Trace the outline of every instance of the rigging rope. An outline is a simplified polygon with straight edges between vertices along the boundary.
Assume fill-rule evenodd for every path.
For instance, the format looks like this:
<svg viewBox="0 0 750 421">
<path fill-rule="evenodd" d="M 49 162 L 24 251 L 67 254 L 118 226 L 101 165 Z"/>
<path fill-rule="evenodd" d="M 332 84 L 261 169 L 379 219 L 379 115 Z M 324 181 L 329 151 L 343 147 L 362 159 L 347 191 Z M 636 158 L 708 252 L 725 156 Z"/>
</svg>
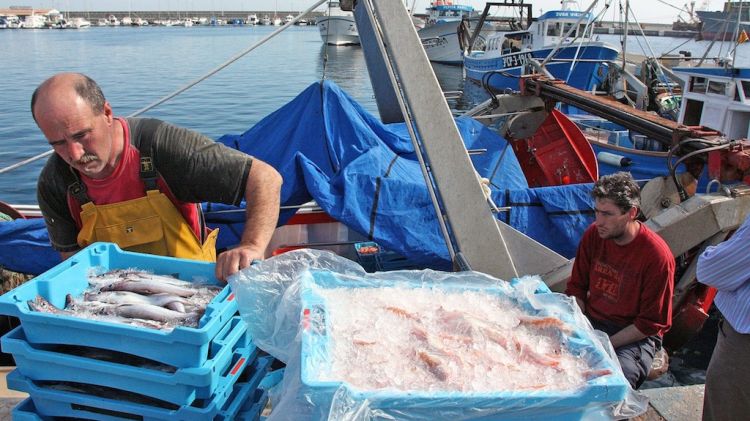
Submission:
<svg viewBox="0 0 750 421">
<path fill-rule="evenodd" d="M 212 76 L 249 53 L 274 37 L 322 4 L 328 0 L 318 0 L 315 4 L 299 14 L 293 19 L 277 29 L 250 47 L 231 58 L 207 73 L 184 86 L 141 109 L 127 116 L 128 117 L 135 117 L 171 99 Z M 0 169 L 0 174 L 8 172 L 50 155 L 55 151 L 49 150 L 35 156 Z"/>
<path fill-rule="evenodd" d="M 327 12 L 328 19 L 326 22 L 326 34 L 324 42 L 324 48 L 323 65 L 321 77 L 321 83 L 325 80 L 327 68 L 328 61 L 329 43 L 328 44 L 330 31 L 331 21 L 331 9 L 332 7 L 329 1 Z"/>
</svg>

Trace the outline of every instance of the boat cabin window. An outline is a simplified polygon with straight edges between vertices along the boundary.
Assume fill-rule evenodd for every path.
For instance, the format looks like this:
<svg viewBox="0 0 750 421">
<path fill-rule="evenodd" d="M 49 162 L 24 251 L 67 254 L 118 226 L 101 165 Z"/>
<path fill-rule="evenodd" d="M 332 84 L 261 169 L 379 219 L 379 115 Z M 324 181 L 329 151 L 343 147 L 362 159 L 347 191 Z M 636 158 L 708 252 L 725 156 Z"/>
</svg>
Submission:
<svg viewBox="0 0 750 421">
<path fill-rule="evenodd" d="M 567 34 L 570 29 L 576 24 L 573 23 L 565 23 L 561 36 Z M 569 35 L 569 37 L 576 37 L 577 33 L 577 31 L 575 28 Z M 581 30 L 584 28 L 580 28 Z"/>
<path fill-rule="evenodd" d="M 744 93 L 744 97 L 747 99 L 750 99 L 750 81 L 741 81 L 742 87 Z"/>
<path fill-rule="evenodd" d="M 689 91 L 692 92 L 701 93 L 705 93 L 706 91 L 707 82 L 706 78 L 700 77 L 690 77 Z"/>
<path fill-rule="evenodd" d="M 502 53 L 505 54 L 521 51 L 521 48 L 523 44 L 523 40 L 528 36 L 524 33 L 518 33 L 512 34 L 506 34 L 502 44 Z"/>
<path fill-rule="evenodd" d="M 722 95 L 726 95 L 727 84 L 725 82 L 713 81 L 709 81 L 708 86 L 707 92 L 709 93 Z"/>
<path fill-rule="evenodd" d="M 547 36 L 560 36 L 561 28 L 561 24 L 559 23 L 560 22 L 552 24 L 548 24 L 547 31 Z"/>
</svg>

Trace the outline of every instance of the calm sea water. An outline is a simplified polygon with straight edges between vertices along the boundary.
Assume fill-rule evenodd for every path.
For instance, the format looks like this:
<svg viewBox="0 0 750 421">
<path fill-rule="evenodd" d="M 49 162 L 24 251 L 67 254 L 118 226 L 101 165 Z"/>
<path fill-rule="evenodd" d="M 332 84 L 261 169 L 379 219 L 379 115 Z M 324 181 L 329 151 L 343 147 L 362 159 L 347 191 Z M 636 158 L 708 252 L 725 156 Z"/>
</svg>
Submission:
<svg viewBox="0 0 750 421">
<path fill-rule="evenodd" d="M 3 87 L 0 97 L 0 169 L 48 150 L 48 145 L 31 118 L 29 103 L 32 92 L 39 83 L 56 72 L 65 71 L 84 72 L 98 81 L 118 116 L 129 115 L 199 78 L 272 32 L 274 27 L 149 27 L 91 28 L 83 30 L 0 30 L 1 79 Z M 143 114 L 197 130 L 213 138 L 226 134 L 244 132 L 264 117 L 285 104 L 308 86 L 324 77 L 333 80 L 371 112 L 376 113 L 376 107 L 361 47 L 324 47 L 315 26 L 290 28 L 212 77 L 169 101 Z M 43 159 L 0 176 L 0 201 L 11 203 L 34 203 L 36 180 L 45 160 Z M 456 109 L 467 108 L 483 98 L 481 90 L 464 81 L 461 67 L 434 65 L 442 90 L 463 90 L 468 93 L 451 104 Z M 666 52 L 683 43 L 684 39 L 651 37 L 647 39 L 656 53 Z M 709 43 L 690 41 L 678 49 L 701 55 Z M 736 56 L 750 65 L 750 45 L 745 44 Z M 643 53 L 632 36 L 628 52 Z M 618 36 L 601 36 L 601 40 L 620 45 Z M 711 55 L 719 53 L 718 43 Z"/>
</svg>

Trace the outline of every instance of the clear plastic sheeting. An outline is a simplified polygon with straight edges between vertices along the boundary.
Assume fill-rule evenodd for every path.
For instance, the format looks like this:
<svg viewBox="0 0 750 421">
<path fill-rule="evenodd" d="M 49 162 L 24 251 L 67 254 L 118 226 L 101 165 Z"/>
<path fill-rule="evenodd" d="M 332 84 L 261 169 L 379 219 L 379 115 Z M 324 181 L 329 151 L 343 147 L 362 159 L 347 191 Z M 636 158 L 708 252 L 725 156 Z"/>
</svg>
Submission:
<svg viewBox="0 0 750 421">
<path fill-rule="evenodd" d="M 638 399 L 622 375 L 607 336 L 594 330 L 571 298 L 550 292 L 537 276 L 505 282 L 477 272 L 448 273 L 429 270 L 367 273 L 357 264 L 323 250 L 295 250 L 256 264 L 231 277 L 229 282 L 236 295 L 239 309 L 257 346 L 288 364 L 269 419 L 385 420 L 574 419 L 628 418 L 645 412 L 647 402 Z"/>
</svg>

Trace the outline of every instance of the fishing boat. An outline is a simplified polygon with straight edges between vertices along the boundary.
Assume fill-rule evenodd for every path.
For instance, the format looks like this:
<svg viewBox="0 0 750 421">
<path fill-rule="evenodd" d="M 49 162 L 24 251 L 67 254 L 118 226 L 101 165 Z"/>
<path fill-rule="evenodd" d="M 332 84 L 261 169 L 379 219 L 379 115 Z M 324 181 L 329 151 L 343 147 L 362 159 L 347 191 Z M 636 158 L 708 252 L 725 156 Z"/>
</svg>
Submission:
<svg viewBox="0 0 750 421">
<path fill-rule="evenodd" d="M 438 0 L 431 3 L 427 9 L 427 17 L 423 28 L 418 29 L 418 34 L 429 60 L 433 62 L 446 64 L 459 65 L 463 63 L 463 52 L 468 46 L 470 36 L 478 26 L 481 13 L 477 12 L 471 5 L 455 4 L 451 1 Z M 497 5 L 507 5 L 521 10 L 525 7 L 528 11 L 527 15 L 528 21 L 525 26 L 514 18 L 494 18 L 485 21 L 475 43 L 478 49 L 484 47 L 486 38 L 495 32 L 502 31 L 519 30 L 529 26 L 531 19 L 531 5 L 521 2 L 501 3 Z"/>
<path fill-rule="evenodd" d="M 317 18 L 316 23 L 320 32 L 321 40 L 328 45 L 335 45 L 339 46 L 346 45 L 357 45 L 360 43 L 359 36 L 354 17 L 352 12 L 342 11 L 338 1 L 330 1 L 324 15 Z"/>
<path fill-rule="evenodd" d="M 676 67 L 671 70 L 684 80 L 685 88 L 682 92 L 682 98 L 678 112 L 677 123 L 707 132 L 715 131 L 716 135 L 732 140 L 750 138 L 750 69 L 727 66 L 709 67 L 704 65 L 697 67 Z M 627 130 L 612 122 L 588 115 L 570 115 L 569 117 L 580 126 L 598 156 L 600 173 L 607 174 L 625 170 L 631 172 L 635 178 L 643 180 L 661 176 L 669 175 L 668 167 L 674 151 L 670 151 L 662 144 L 645 135 Z M 705 189 L 710 181 L 705 171 L 699 174 L 692 174 L 689 181 L 695 180 L 699 189 Z M 688 169 L 684 164 L 680 164 L 676 171 L 685 173 Z"/>
<path fill-rule="evenodd" d="M 466 19 L 479 15 L 471 5 L 455 4 L 450 0 L 437 0 L 431 2 L 426 10 L 428 15 L 423 29 L 418 30 L 418 34 L 429 60 L 434 62 L 450 64 L 462 64 L 462 47 L 459 42 L 459 30 L 461 22 Z M 474 20 L 474 27 L 476 27 L 476 20 Z"/>
<path fill-rule="evenodd" d="M 591 37 L 593 33 L 593 17 L 590 13 L 572 10 L 572 2 L 565 1 L 562 10 L 549 11 L 543 14 L 525 30 L 500 33 L 487 37 L 485 49 L 473 50 L 464 56 L 463 60 L 467 78 L 479 82 L 483 82 L 494 90 L 518 89 L 518 78 L 523 72 L 524 67 L 533 60 L 545 64 L 545 68 L 555 77 L 575 87 L 588 90 L 597 82 L 596 76 L 602 63 L 615 59 L 620 52 L 617 48 L 604 42 L 593 41 Z"/>
<path fill-rule="evenodd" d="M 256 14 L 250 14 L 247 19 L 246 22 L 248 25 L 257 25 L 259 24 L 259 20 Z"/>
<path fill-rule="evenodd" d="M 750 2 L 744 1 L 725 1 L 721 11 L 713 11 L 699 10 L 695 11 L 701 22 L 700 32 L 702 39 L 709 40 L 719 40 L 723 41 L 734 40 L 743 32 L 750 33 Z"/>
</svg>

